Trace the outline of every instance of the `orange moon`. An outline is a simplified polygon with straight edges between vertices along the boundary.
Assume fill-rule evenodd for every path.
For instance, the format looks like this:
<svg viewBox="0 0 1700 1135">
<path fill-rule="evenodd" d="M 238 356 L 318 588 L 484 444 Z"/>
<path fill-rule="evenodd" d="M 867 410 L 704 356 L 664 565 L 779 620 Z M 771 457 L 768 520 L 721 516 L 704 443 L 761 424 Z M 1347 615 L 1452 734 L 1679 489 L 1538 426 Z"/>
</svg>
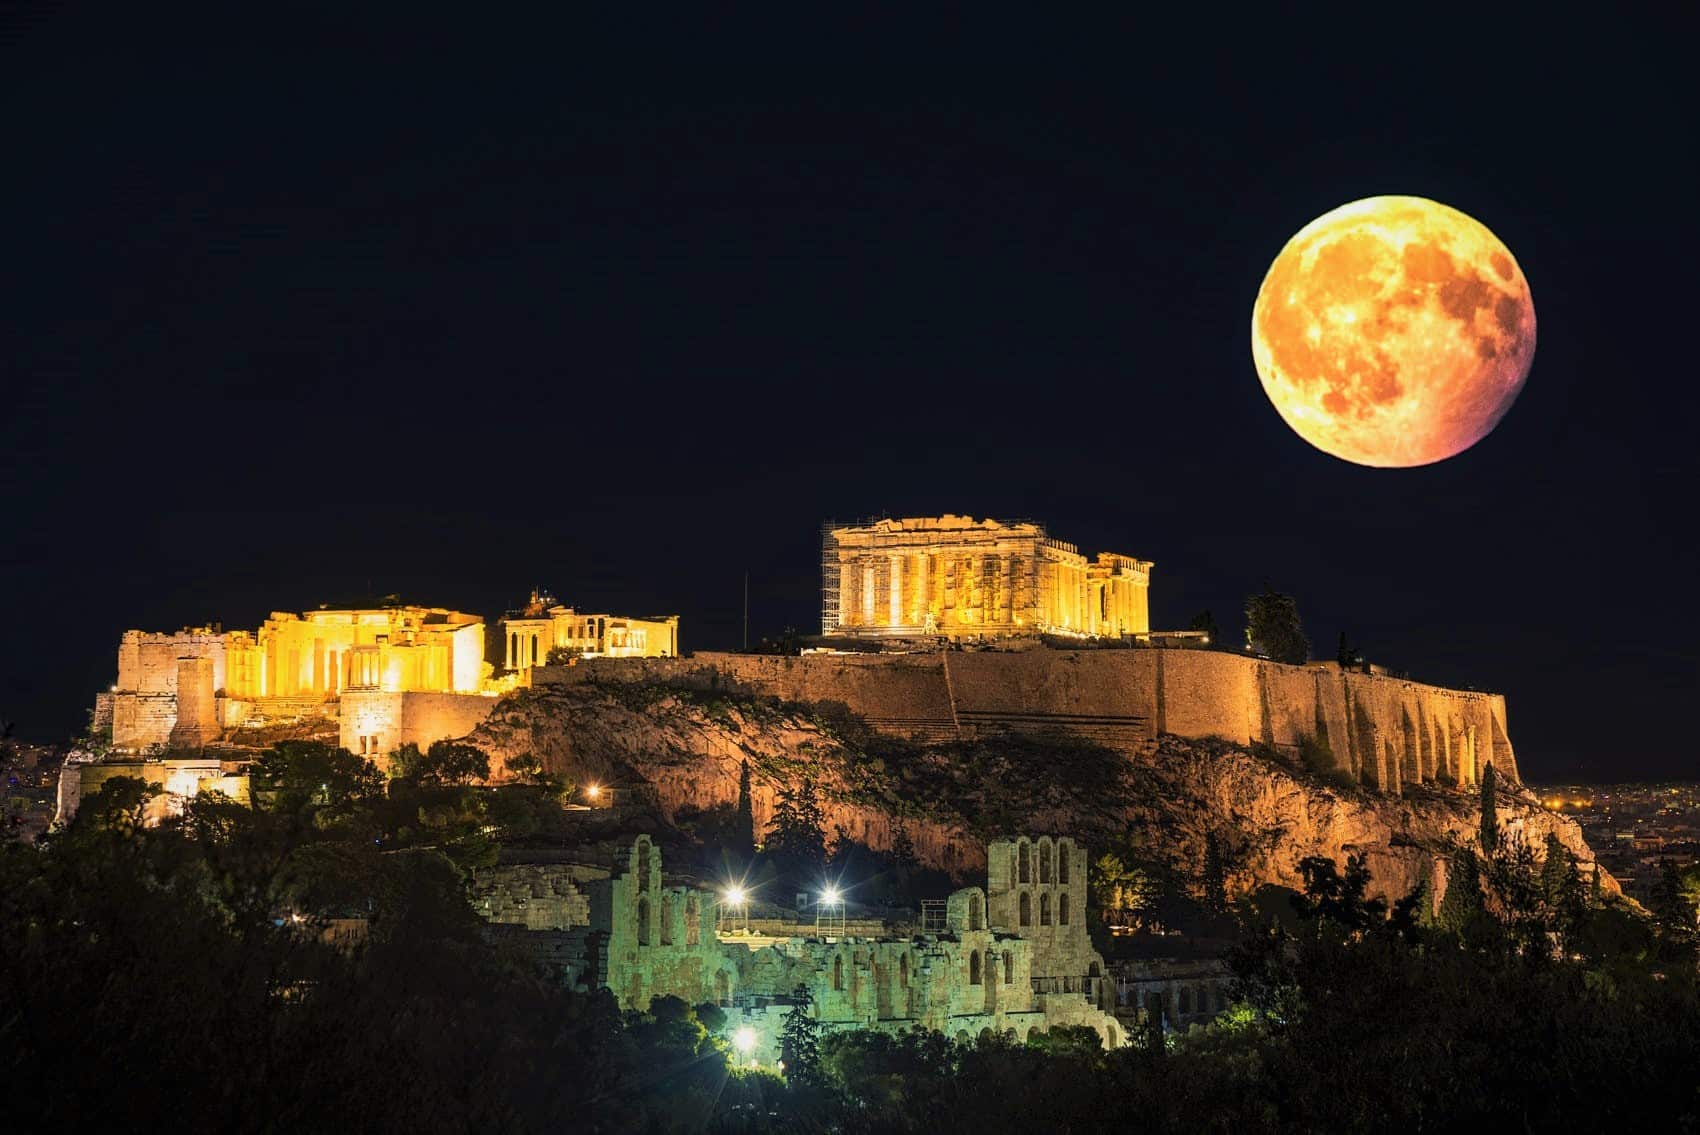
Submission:
<svg viewBox="0 0 1700 1135">
<path fill-rule="evenodd" d="M 1520 392 L 1533 361 L 1537 325 L 1529 284 L 1507 247 L 1485 226 L 1460 211 L 1422 197 L 1380 196 L 1345 204 L 1308 224 L 1287 242 L 1269 269 L 1257 295 L 1252 318 L 1252 357 L 1266 393 L 1286 423 L 1311 445 L 1346 461 L 1376 467 L 1410 467 L 1442 461 L 1471 447 L 1493 430 Z"/>
</svg>

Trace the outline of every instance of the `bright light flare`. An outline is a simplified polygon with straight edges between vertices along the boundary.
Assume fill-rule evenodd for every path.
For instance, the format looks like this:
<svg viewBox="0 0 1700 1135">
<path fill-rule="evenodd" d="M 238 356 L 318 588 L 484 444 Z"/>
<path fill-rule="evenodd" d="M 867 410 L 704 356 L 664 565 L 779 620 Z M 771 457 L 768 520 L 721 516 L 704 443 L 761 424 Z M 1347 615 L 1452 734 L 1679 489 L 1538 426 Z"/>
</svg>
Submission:
<svg viewBox="0 0 1700 1135">
<path fill-rule="evenodd" d="M 732 1040 L 734 1048 L 741 1054 L 747 1056 L 753 1052 L 758 1042 L 758 1035 L 753 1028 L 747 1026 L 738 1028 L 734 1033 Z"/>
<path fill-rule="evenodd" d="M 840 891 L 835 887 L 828 886 L 822 893 L 821 898 L 822 903 L 830 905 L 836 904 L 842 901 L 842 896 Z"/>
<path fill-rule="evenodd" d="M 725 901 L 728 905 L 735 906 L 740 906 L 747 900 L 747 894 L 743 888 L 734 886 L 725 891 L 724 896 Z"/>
<path fill-rule="evenodd" d="M 601 786 L 593 783 L 587 787 L 586 791 L 587 795 L 590 799 L 595 799 L 599 797 L 601 790 Z"/>
</svg>

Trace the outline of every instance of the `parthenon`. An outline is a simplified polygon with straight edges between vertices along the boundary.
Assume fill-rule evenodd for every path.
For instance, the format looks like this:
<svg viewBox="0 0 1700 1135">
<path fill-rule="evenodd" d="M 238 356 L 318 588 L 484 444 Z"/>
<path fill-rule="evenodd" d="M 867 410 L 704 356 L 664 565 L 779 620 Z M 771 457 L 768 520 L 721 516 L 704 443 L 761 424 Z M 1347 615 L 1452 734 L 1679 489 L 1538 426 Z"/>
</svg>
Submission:
<svg viewBox="0 0 1700 1135">
<path fill-rule="evenodd" d="M 822 529 L 823 635 L 987 637 L 1043 634 L 1118 637 L 1149 632 L 1148 588 L 1152 562 L 1106 552 L 1089 561 L 1074 545 L 1050 537 L 1042 525 L 1031 521 L 980 520 L 948 514 L 933 518 L 887 518 L 846 526 L 827 524 Z"/>
</svg>

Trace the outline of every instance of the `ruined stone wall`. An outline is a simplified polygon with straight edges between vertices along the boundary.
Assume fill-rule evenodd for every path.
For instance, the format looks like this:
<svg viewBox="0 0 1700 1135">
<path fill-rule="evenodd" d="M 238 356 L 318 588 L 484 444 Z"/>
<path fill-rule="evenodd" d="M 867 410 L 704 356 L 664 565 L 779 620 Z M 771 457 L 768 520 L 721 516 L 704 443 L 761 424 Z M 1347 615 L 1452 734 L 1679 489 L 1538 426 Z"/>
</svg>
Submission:
<svg viewBox="0 0 1700 1135">
<path fill-rule="evenodd" d="M 524 864 L 494 867 L 478 872 L 471 886 L 473 908 L 489 922 L 522 926 L 531 930 L 563 931 L 578 927 L 588 927 L 590 922 L 590 902 L 575 880 L 576 868 L 557 864 Z"/>
<path fill-rule="evenodd" d="M 227 634 L 205 630 L 187 630 L 169 634 L 131 631 L 122 634 L 117 657 L 118 672 L 115 690 L 110 691 L 112 738 L 115 748 L 139 752 L 157 746 L 171 746 L 179 715 L 178 690 L 180 664 L 186 660 L 203 660 L 205 669 L 191 666 L 190 673 L 195 674 L 194 714 L 183 736 L 198 739 L 206 734 L 206 715 L 210 713 L 216 729 L 217 716 L 210 695 L 224 684 Z M 195 745 L 208 742 L 192 739 L 176 743 Z"/>
<path fill-rule="evenodd" d="M 144 694 L 176 692 L 177 660 L 190 657 L 205 657 L 212 660 L 214 688 L 222 688 L 225 680 L 226 633 L 207 630 L 186 630 L 173 633 L 155 633 L 131 630 L 121 636 L 118 654 L 117 690 Z"/>
<path fill-rule="evenodd" d="M 214 694 L 216 690 L 213 659 L 203 656 L 179 658 L 177 665 L 175 721 L 169 737 L 170 744 L 176 748 L 198 748 L 217 741 L 220 735 L 219 711 Z"/>
<path fill-rule="evenodd" d="M 356 754 L 382 758 L 408 742 L 425 747 L 438 740 L 460 738 L 471 732 L 488 717 L 498 703 L 497 698 L 475 694 L 353 691 L 343 693 L 340 706 L 339 745 Z"/>
<path fill-rule="evenodd" d="M 113 740 L 115 747 L 128 751 L 141 752 L 156 746 L 167 746 L 176 721 L 176 692 L 166 693 L 140 694 L 120 691 L 112 695 L 112 718 Z"/>
<path fill-rule="evenodd" d="M 1518 779 L 1502 695 L 1448 689 L 1384 675 L 1343 672 L 1333 663 L 1290 666 L 1226 652 L 1156 648 L 1125 650 L 956 651 L 909 654 L 818 654 L 790 657 L 704 653 L 683 659 L 595 659 L 573 667 L 543 667 L 536 672 L 535 683 L 662 682 L 747 696 L 843 705 L 885 732 L 931 740 L 1017 731 L 1060 731 L 1131 751 L 1148 750 L 1160 734 L 1271 745 L 1296 757 L 1302 745 L 1326 744 L 1334 766 L 1373 786 L 1397 793 L 1400 784 L 1440 781 L 1472 785 L 1489 759 L 1500 773 Z"/>
</svg>

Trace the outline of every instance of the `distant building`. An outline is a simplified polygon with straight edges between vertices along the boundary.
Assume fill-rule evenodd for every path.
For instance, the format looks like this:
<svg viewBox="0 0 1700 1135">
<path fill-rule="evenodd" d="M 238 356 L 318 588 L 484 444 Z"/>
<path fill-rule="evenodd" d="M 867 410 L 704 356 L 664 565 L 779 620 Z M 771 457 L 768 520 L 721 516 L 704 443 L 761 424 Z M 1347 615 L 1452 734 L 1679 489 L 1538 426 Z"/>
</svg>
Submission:
<svg viewBox="0 0 1700 1135">
<path fill-rule="evenodd" d="M 1000 637 L 1046 634 L 1113 637 L 1138 636 L 1149 632 L 1148 589 L 1152 562 L 1105 552 L 1090 560 L 1073 545 L 1050 537 L 1042 525 L 1028 521 L 979 520 L 949 514 L 931 518 L 887 518 L 850 525 L 822 526 L 822 634 L 885 637 Z"/>
<path fill-rule="evenodd" d="M 526 607 L 504 616 L 500 622 L 505 644 L 504 669 L 523 672 L 548 663 L 551 651 L 561 649 L 583 657 L 677 657 L 679 652 L 678 615 L 638 617 L 585 613 L 558 603 L 549 594 L 534 590 Z"/>
<path fill-rule="evenodd" d="M 372 608 L 323 609 L 301 614 L 275 612 L 256 632 L 224 630 L 216 624 L 165 633 L 130 630 L 121 637 L 117 655 L 117 679 L 111 690 L 96 697 L 95 726 L 111 728 L 114 747 L 126 753 L 168 748 L 198 748 L 218 740 L 225 729 L 256 718 L 280 715 L 334 717 L 338 698 L 351 691 L 478 694 L 484 681 L 484 625 L 481 617 L 439 608 L 398 605 Z"/>
</svg>

